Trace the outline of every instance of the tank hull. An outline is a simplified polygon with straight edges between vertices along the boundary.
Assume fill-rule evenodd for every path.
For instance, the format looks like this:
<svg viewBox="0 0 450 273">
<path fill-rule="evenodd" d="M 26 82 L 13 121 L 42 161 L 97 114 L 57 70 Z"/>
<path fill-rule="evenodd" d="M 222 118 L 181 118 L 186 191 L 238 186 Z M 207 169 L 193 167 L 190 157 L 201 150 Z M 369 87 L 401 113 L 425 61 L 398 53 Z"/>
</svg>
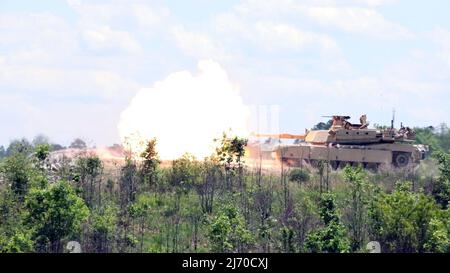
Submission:
<svg viewBox="0 0 450 273">
<path fill-rule="evenodd" d="M 301 143 L 299 144 L 286 145 L 278 146 L 272 153 L 272 157 L 287 163 L 288 165 L 295 166 L 303 164 L 303 162 L 312 163 L 323 160 L 329 162 L 336 167 L 347 164 L 356 164 L 360 163 L 364 165 L 377 167 L 381 165 L 397 167 L 404 167 L 413 166 L 419 164 L 421 160 L 425 158 L 426 149 L 420 145 L 402 144 L 401 143 L 391 144 L 384 143 L 367 145 L 329 145 L 321 144 Z"/>
</svg>

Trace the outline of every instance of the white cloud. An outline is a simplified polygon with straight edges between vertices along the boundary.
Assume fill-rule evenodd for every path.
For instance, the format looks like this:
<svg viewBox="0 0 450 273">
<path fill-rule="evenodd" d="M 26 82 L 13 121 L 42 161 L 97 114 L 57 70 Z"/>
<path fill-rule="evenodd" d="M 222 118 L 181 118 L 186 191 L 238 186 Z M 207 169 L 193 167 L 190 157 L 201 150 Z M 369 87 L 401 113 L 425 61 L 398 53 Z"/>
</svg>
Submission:
<svg viewBox="0 0 450 273">
<path fill-rule="evenodd" d="M 34 50 L 45 47 L 53 52 L 70 51 L 75 50 L 77 46 L 76 36 L 66 21 L 61 18 L 50 13 L 45 12 L 43 13 L 30 13 L 8 14 L 0 14 L 0 45 L 10 50 L 19 50 L 23 49 L 30 50 Z"/>
<path fill-rule="evenodd" d="M 337 43 L 330 37 L 326 35 L 303 31 L 291 25 L 279 23 L 263 22 L 257 22 L 254 27 L 258 36 L 257 38 L 263 47 L 271 48 L 292 49 L 300 49 L 309 46 L 319 46 L 322 50 L 329 51 L 334 51 L 338 50 Z"/>
<path fill-rule="evenodd" d="M 139 0 L 137 1 L 68 1 L 69 6 L 78 14 L 77 29 L 85 40 L 90 48 L 96 50 L 100 50 L 104 49 L 111 50 L 117 49 L 126 51 L 132 53 L 137 53 L 143 50 L 136 36 L 152 37 L 160 33 L 166 26 L 165 24 L 171 14 L 168 9 L 157 4 Z"/>
<path fill-rule="evenodd" d="M 157 8 L 142 4 L 135 4 L 131 6 L 132 12 L 136 18 L 137 22 L 138 22 L 139 26 L 145 28 L 152 27 L 162 22 L 170 15 L 170 11 L 166 8 L 157 7 L 159 8 Z"/>
<path fill-rule="evenodd" d="M 346 32 L 359 34 L 375 38 L 384 39 L 398 39 L 413 38 L 414 36 L 409 30 L 397 24 L 388 21 L 379 13 L 373 9 L 354 7 L 308 7 L 301 11 L 313 21 L 321 25 L 342 30 Z"/>
<path fill-rule="evenodd" d="M 357 0 L 337 1 L 333 0 L 305 1 L 300 2 L 288 0 L 283 0 L 277 1 L 273 0 L 263 1 L 248 0 L 240 3 L 234 8 L 234 12 L 244 17 L 251 17 L 255 19 L 262 18 L 274 18 L 278 20 L 286 20 L 301 21 L 306 18 L 309 22 L 320 26 L 369 37 L 380 39 L 404 39 L 413 38 L 414 34 L 411 31 L 397 23 L 390 21 L 375 9 L 379 6 L 398 2 L 393 0 Z"/>
<path fill-rule="evenodd" d="M 119 75 L 110 71 L 100 70 L 87 70 L 81 69 L 77 70 L 67 69 L 56 69 L 28 66 L 15 66 L 9 65 L 0 67 L 0 86 L 2 90 L 9 90 L 21 93 L 39 95 L 49 95 L 57 97 L 65 97 L 81 96 L 101 98 L 108 101 L 115 100 L 119 100 L 129 96 L 135 92 L 137 86 L 133 81 L 123 78 Z"/>
<path fill-rule="evenodd" d="M 450 31 L 440 27 L 438 27 L 433 30 L 429 36 L 434 42 L 436 44 L 439 46 L 439 51 L 436 55 L 442 60 L 448 65 L 450 66 Z"/>
<path fill-rule="evenodd" d="M 53 138 L 66 140 L 78 136 L 92 137 L 95 142 L 104 144 L 119 140 L 116 128 L 120 111 L 140 87 L 133 75 L 138 70 L 142 75 L 142 62 L 151 62 L 151 54 L 147 54 L 143 59 L 141 54 L 143 50 L 137 37 L 140 31 L 150 30 L 152 23 L 157 24 L 166 14 L 154 13 L 160 17 L 150 18 L 150 6 L 140 3 L 127 7 L 126 14 L 115 4 L 91 7 L 83 1 L 70 1 L 77 14 L 74 22 L 50 12 L 5 12 L 0 15 L 0 99 L 9 106 L 2 109 L 8 114 L 3 114 L 1 118 L 3 124 L 9 128 L 8 135 L 0 137 L 0 141 L 4 143 L 11 137 L 31 137 L 40 132 L 46 133 Z M 128 3 L 122 2 L 122 6 L 126 7 Z"/>
<path fill-rule="evenodd" d="M 306 30 L 294 24 L 281 20 L 258 18 L 252 18 L 252 16 L 241 16 L 237 13 L 229 12 L 218 15 L 214 20 L 212 32 L 214 37 L 222 42 L 227 53 L 233 56 L 232 61 L 239 64 L 234 67 L 243 65 L 253 67 L 256 73 L 262 73 L 263 69 L 267 70 L 267 74 L 271 73 L 276 75 L 302 73 L 299 71 L 308 66 L 306 73 L 321 70 L 322 74 L 332 73 L 337 76 L 351 73 L 352 69 L 344 57 L 338 44 L 329 34 Z M 252 49 L 250 55 L 248 49 Z"/>
<path fill-rule="evenodd" d="M 128 32 L 124 31 L 116 31 L 107 26 L 97 28 L 93 29 L 87 29 L 82 31 L 82 36 L 84 40 L 91 49 L 95 50 L 99 50 L 118 49 L 126 51 L 130 53 L 138 53 L 142 51 L 142 48 L 138 41 Z"/>
<path fill-rule="evenodd" d="M 40 133 L 49 136 L 51 140 L 64 145 L 68 145 L 70 141 L 77 137 L 86 138 L 94 144 L 100 145 L 118 143 L 118 138 L 116 126 L 119 119 L 119 114 L 124 105 L 110 103 L 106 105 L 100 102 L 73 100 L 68 101 L 67 99 L 59 100 L 53 97 L 49 98 L 38 98 L 28 94 L 12 94 L 0 92 L 0 99 L 4 105 L 2 107 L 2 115 L 0 115 L 0 123 L 7 129 L 0 136 L 0 145 L 4 145 L 14 138 L 26 137 L 30 139 Z"/>
<path fill-rule="evenodd" d="M 121 99 L 125 100 L 132 96 L 136 84 L 120 75 L 109 70 L 104 70 L 94 66 L 95 58 L 86 57 L 81 46 L 77 27 L 67 22 L 64 18 L 49 12 L 3 12 L 0 16 L 0 99 L 3 104 L 2 109 L 1 122 L 9 132 L 0 137 L 1 144 L 6 144 L 10 138 L 26 136 L 30 138 L 38 133 L 43 132 L 58 140 L 68 140 L 76 136 L 92 136 L 99 143 L 109 143 L 118 138 L 115 129 L 115 125 L 110 126 L 111 130 L 98 124 L 109 124 L 113 119 L 113 111 L 119 112 L 116 105 Z"/>
<path fill-rule="evenodd" d="M 394 4 L 399 2 L 399 0 L 351 0 L 356 4 L 365 4 L 369 6 L 378 6 Z"/>
<path fill-rule="evenodd" d="M 215 22 L 216 29 L 228 37 L 228 39 L 234 39 L 238 41 L 243 40 L 251 42 L 253 46 L 272 51 L 275 50 L 301 50 L 307 48 L 316 48 L 320 51 L 339 53 L 339 48 L 336 42 L 328 35 L 308 31 L 304 31 L 293 25 L 279 22 L 258 20 L 255 21 L 245 20 L 233 14 L 223 14 L 218 16 Z"/>
<path fill-rule="evenodd" d="M 0 46 L 3 52 L 1 57 L 2 63 L 0 67 L 0 87 L 5 92 L 31 93 L 35 96 L 47 95 L 51 94 L 57 97 L 94 96 L 107 100 L 119 99 L 132 93 L 136 85 L 132 80 L 127 79 L 115 72 L 109 67 L 96 65 L 96 57 L 84 56 L 86 53 L 80 44 L 80 38 L 84 38 L 88 46 L 93 49 L 120 48 L 128 52 L 135 52 L 140 50 L 139 44 L 126 32 L 114 31 L 107 27 L 84 31 L 80 37 L 78 28 L 69 24 L 62 18 L 50 13 L 17 13 L 0 15 Z"/>
<path fill-rule="evenodd" d="M 107 25 L 113 27 L 123 28 L 127 27 L 134 28 L 151 28 L 157 26 L 169 17 L 170 11 L 166 8 L 147 1 L 94 1 L 77 1 L 69 0 L 68 3 L 71 8 L 79 15 L 79 21 L 84 26 L 99 26 Z"/>
<path fill-rule="evenodd" d="M 176 26 L 171 29 L 171 33 L 177 45 L 185 54 L 199 58 L 218 58 L 222 55 L 221 50 L 213 41 L 208 35 L 203 34 L 186 30 L 183 26 Z"/>
</svg>

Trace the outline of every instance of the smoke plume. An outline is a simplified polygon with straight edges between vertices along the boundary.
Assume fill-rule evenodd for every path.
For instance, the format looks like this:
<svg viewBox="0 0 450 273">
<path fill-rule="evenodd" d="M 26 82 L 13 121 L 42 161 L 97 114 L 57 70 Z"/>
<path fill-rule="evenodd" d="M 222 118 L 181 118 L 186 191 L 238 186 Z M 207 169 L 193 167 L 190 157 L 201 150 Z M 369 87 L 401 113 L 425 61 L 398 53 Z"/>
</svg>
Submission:
<svg viewBox="0 0 450 273">
<path fill-rule="evenodd" d="M 248 108 L 244 105 L 237 88 L 231 83 L 225 70 L 217 63 L 211 60 L 203 60 L 198 63 L 198 72 L 194 75 L 187 71 L 182 71 L 171 74 L 163 80 L 155 83 L 153 87 L 141 89 L 132 100 L 130 104 L 122 113 L 118 126 L 120 137 L 135 149 L 142 149 L 138 142 L 157 138 L 157 148 L 162 159 L 175 159 L 187 152 L 201 158 L 208 156 L 214 151 L 213 139 L 221 136 L 223 132 L 231 129 L 234 135 L 247 136 Z"/>
</svg>

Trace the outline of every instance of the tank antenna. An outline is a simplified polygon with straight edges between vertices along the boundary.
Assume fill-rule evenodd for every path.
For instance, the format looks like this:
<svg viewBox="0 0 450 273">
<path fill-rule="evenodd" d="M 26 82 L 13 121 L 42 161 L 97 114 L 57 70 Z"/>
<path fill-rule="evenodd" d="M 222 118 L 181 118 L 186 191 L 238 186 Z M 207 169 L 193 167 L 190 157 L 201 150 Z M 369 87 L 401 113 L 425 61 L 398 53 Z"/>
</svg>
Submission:
<svg viewBox="0 0 450 273">
<path fill-rule="evenodd" d="M 394 129 L 395 115 L 395 109 L 394 107 L 393 112 L 391 123 L 391 129 Z"/>
</svg>

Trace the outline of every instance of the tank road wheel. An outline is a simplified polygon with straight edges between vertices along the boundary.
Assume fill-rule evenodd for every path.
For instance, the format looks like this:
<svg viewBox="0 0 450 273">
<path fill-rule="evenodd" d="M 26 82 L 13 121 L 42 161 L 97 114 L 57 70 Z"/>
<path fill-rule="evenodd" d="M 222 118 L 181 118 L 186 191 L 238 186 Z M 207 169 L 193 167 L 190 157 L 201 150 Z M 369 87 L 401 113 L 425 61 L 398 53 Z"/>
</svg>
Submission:
<svg viewBox="0 0 450 273">
<path fill-rule="evenodd" d="M 395 167 L 402 168 L 407 166 L 409 162 L 409 154 L 407 153 L 396 153 L 398 154 L 394 154 L 393 162 Z"/>
</svg>

